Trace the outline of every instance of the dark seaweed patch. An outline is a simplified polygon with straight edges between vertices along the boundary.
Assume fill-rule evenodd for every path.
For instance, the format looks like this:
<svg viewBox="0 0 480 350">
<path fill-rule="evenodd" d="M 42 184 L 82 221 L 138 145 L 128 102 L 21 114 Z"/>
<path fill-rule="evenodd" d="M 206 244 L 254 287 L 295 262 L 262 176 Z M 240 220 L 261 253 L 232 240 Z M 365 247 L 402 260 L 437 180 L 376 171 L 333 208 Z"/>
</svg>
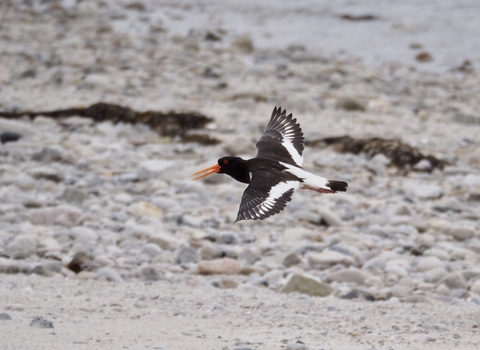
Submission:
<svg viewBox="0 0 480 350">
<path fill-rule="evenodd" d="M 33 118 L 41 115 L 59 119 L 72 116 L 81 116 L 91 118 L 96 122 L 109 121 L 116 123 L 121 122 L 133 124 L 138 123 L 143 123 L 149 126 L 163 136 L 179 137 L 183 142 L 196 142 L 207 145 L 217 144 L 220 141 L 204 134 L 193 134 L 189 132 L 192 130 L 198 130 L 203 128 L 214 119 L 195 112 L 177 112 L 171 111 L 166 113 L 155 111 L 138 112 L 126 107 L 114 104 L 100 102 L 92 105 L 86 108 L 74 108 L 50 111 L 0 112 L 0 117 L 12 119 L 17 119 L 26 116 Z"/>
<path fill-rule="evenodd" d="M 363 153 L 371 158 L 378 154 L 382 154 L 391 160 L 390 165 L 394 166 L 403 171 L 407 172 L 411 170 L 431 172 L 436 169 L 443 170 L 444 166 L 450 164 L 431 155 L 425 155 L 416 148 L 404 143 L 397 139 L 385 139 L 377 137 L 361 139 L 357 139 L 347 136 L 323 138 L 306 144 L 313 146 L 323 143 L 328 145 L 332 145 L 338 152 L 358 154 Z M 415 168 L 415 165 L 425 159 L 430 165 L 429 167 Z"/>
</svg>

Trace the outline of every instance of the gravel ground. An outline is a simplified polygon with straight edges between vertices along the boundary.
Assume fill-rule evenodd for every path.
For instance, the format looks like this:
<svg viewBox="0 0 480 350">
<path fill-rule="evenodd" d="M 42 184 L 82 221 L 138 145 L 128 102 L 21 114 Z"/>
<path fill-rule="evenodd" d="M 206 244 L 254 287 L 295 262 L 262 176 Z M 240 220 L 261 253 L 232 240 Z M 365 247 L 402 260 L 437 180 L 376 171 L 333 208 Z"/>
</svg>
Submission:
<svg viewBox="0 0 480 350">
<path fill-rule="evenodd" d="M 414 15 L 421 7 L 412 1 L 388 8 L 304 1 L 293 8 L 280 2 L 258 7 L 252 3 L 193 2 L 63 1 L 36 2 L 10 1 L 0 4 L 0 123 L 0 134 L 21 137 L 0 145 L 0 293 L 0 322 L 7 331 L 0 344 L 5 349 L 81 348 L 224 349 L 442 349 L 479 347 L 480 281 L 480 137 L 478 54 L 473 48 L 479 37 L 469 15 L 478 5 L 474 2 L 440 1 L 435 9 L 422 5 L 423 10 L 437 10 L 428 23 Z M 304 168 L 327 178 L 348 181 L 348 193 L 322 196 L 311 191 L 298 191 L 283 213 L 263 221 L 234 223 L 244 186 L 221 174 L 194 183 L 189 176 L 225 155 L 255 156 L 255 145 L 275 105 L 283 106 L 299 120 L 307 140 Z M 57 119 L 46 115 L 8 119 L 6 114 L 86 107 L 98 102 L 117 104 L 139 111 L 199 112 L 213 119 L 205 130 L 196 131 L 221 141 L 211 146 L 182 141 L 182 137 L 158 134 L 145 125 L 96 121 L 83 115 Z M 320 140 L 345 135 L 357 138 L 395 139 L 400 151 L 414 147 L 428 157 L 404 169 L 392 165 L 387 140 L 358 154 L 344 153 Z M 451 40 L 449 26 L 438 32 L 441 23 L 456 20 L 454 28 L 471 38 L 471 52 L 462 40 Z M 304 36 L 301 29 L 317 17 L 318 26 Z M 288 37 L 279 23 L 293 20 Z M 316 40 L 314 33 L 325 26 L 325 38 Z M 436 168 L 433 159 L 440 159 L 446 166 Z M 269 9 L 272 17 L 261 20 Z"/>
</svg>

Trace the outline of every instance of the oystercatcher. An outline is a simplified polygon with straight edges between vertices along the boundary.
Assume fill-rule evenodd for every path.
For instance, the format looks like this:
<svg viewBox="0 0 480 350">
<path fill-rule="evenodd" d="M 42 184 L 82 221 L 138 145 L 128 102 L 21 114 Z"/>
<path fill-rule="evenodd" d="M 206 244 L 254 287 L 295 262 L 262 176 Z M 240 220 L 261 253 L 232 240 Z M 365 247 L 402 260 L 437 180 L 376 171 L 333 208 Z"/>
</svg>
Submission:
<svg viewBox="0 0 480 350">
<path fill-rule="evenodd" d="M 262 136 L 256 145 L 258 152 L 255 158 L 247 160 L 237 157 L 228 156 L 220 158 L 217 164 L 192 174 L 194 181 L 215 173 L 223 173 L 228 175 L 240 182 L 249 184 L 243 194 L 236 221 L 245 220 L 262 220 L 282 211 L 291 199 L 295 190 L 299 188 L 312 190 L 321 193 L 335 193 L 339 191 L 346 192 L 348 184 L 344 181 L 328 180 L 305 171 L 302 167 L 304 146 L 304 138 L 300 126 L 291 114 L 287 115 L 285 110 L 275 107 L 268 125 Z"/>
</svg>

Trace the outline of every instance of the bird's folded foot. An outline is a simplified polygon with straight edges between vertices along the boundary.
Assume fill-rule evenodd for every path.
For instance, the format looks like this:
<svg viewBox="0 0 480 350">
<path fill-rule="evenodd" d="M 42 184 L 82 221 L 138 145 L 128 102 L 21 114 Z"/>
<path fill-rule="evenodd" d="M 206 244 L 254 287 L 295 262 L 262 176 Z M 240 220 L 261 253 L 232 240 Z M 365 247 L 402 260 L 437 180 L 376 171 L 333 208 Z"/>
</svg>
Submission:
<svg viewBox="0 0 480 350">
<path fill-rule="evenodd" d="M 308 185 L 304 185 L 300 188 L 305 189 L 312 190 L 319 193 L 335 193 L 337 192 L 329 189 L 321 188 L 316 188 Z"/>
</svg>

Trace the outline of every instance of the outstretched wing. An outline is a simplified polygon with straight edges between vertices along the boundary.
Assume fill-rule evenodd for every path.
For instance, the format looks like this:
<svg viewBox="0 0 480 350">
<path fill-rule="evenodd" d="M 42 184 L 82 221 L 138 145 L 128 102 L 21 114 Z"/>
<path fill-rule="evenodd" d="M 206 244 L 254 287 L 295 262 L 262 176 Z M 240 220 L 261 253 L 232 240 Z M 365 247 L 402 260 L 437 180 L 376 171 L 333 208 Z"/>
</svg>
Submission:
<svg viewBox="0 0 480 350">
<path fill-rule="evenodd" d="M 257 157 L 264 157 L 284 162 L 296 166 L 301 167 L 303 162 L 304 140 L 303 134 L 299 124 L 292 114 L 286 115 L 286 110 L 281 111 L 281 107 L 275 107 L 272 113 L 271 119 L 262 136 L 256 145 L 258 152 Z"/>
<path fill-rule="evenodd" d="M 254 174 L 251 182 L 244 192 L 242 198 L 236 221 L 245 220 L 262 220 L 276 214 L 280 213 L 286 206 L 289 201 L 291 201 L 294 191 L 299 188 L 300 182 L 291 180 L 278 182 L 276 181 L 269 181 L 269 173 L 263 171 L 259 171 Z"/>
</svg>

